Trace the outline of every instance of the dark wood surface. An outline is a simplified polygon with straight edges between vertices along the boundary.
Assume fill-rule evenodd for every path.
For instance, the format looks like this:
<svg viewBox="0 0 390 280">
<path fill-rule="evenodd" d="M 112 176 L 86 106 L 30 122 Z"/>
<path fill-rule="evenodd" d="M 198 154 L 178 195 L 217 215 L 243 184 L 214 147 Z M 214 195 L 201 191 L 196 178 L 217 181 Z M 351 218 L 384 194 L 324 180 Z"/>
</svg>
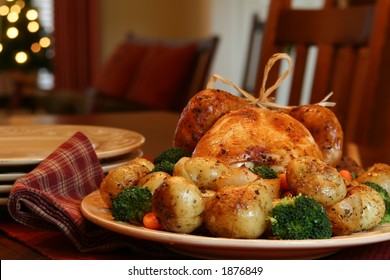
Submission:
<svg viewBox="0 0 390 280">
<path fill-rule="evenodd" d="M 36 115 L 16 115 L 0 119 L 0 125 L 19 125 L 42 124 L 63 124 L 86 125 L 103 126 L 120 128 L 132 130 L 140 133 L 145 136 L 146 140 L 142 149 L 146 155 L 155 156 L 164 149 L 172 146 L 173 140 L 173 136 L 180 113 L 158 111 L 154 112 L 143 111 L 134 113 L 106 113 L 86 115 Z"/>
<path fill-rule="evenodd" d="M 13 116 L 0 119 L 0 125 L 15 125 L 38 124 L 65 124 L 94 125 L 115 127 L 129 129 L 139 132 L 145 136 L 146 140 L 145 145 L 142 147 L 144 154 L 152 157 L 158 154 L 165 149 L 171 146 L 174 133 L 179 116 L 177 113 L 161 112 L 140 112 L 136 113 L 116 113 L 89 115 L 60 115 L 56 116 L 52 115 L 45 115 Z M 4 233 L 0 231 L 0 259 L 45 259 L 45 257 L 19 242 L 12 239 Z M 384 162 L 390 165 L 390 152 L 371 148 L 359 147 L 361 160 L 366 165 L 375 162 Z M 5 205 L 0 205 L 0 223 L 12 220 L 9 216 Z"/>
</svg>

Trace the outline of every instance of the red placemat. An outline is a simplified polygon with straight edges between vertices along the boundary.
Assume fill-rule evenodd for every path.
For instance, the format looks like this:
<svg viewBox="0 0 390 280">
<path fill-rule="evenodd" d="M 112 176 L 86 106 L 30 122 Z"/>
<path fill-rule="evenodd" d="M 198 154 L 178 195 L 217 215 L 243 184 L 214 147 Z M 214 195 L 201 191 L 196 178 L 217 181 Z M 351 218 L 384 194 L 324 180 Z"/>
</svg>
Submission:
<svg viewBox="0 0 390 280">
<path fill-rule="evenodd" d="M 188 257 L 177 254 L 170 251 L 160 244 L 138 240 L 127 237 L 128 244 L 138 244 L 135 246 L 121 248 L 99 253 L 87 252 L 81 253 L 76 247 L 66 236 L 63 232 L 56 230 L 40 230 L 29 227 L 16 222 L 9 217 L 4 208 L 0 217 L 0 229 L 11 238 L 18 241 L 42 255 L 50 259 L 61 260 L 99 260 L 132 259 L 186 259 Z"/>
</svg>

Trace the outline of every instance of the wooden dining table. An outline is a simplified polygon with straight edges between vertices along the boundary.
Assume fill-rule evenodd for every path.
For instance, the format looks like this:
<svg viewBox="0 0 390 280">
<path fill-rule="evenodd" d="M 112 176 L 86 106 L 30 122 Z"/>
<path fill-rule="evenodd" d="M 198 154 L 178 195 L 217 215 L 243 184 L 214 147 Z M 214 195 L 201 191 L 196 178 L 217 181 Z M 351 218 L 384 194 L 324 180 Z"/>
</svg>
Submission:
<svg viewBox="0 0 390 280">
<path fill-rule="evenodd" d="M 158 111 L 142 111 L 138 112 L 103 113 L 83 115 L 58 115 L 36 114 L 19 115 L 3 116 L 0 120 L 0 125 L 33 125 L 38 124 L 42 125 L 65 124 L 88 125 L 114 127 L 118 128 L 127 129 L 138 132 L 145 136 L 146 141 L 142 147 L 145 156 L 154 157 L 164 150 L 172 146 L 173 142 L 173 137 L 180 114 L 174 112 Z M 0 230 L 0 259 L 4 260 L 9 259 L 47 259 L 51 258 L 35 248 L 25 242 L 16 239 L 5 232 Z M 359 157 L 362 162 L 368 164 L 378 161 L 390 164 L 390 156 L 388 152 L 380 151 L 363 147 L 356 147 L 359 149 Z M 333 255 L 328 258 L 350 258 L 351 256 L 358 257 L 360 253 L 363 258 L 370 258 L 375 256 L 368 256 L 364 254 L 366 249 L 369 249 L 371 245 L 360 247 L 355 251 L 348 251 L 349 249 L 345 249 L 341 251 L 341 255 Z M 7 223 L 11 225 L 18 222 L 12 220 L 5 205 L 0 205 L 0 223 Z M 381 244 L 387 244 L 388 249 L 390 240 L 386 242 L 374 245 L 380 248 Z M 175 257 L 185 259 L 190 257 L 178 254 Z M 83 258 L 82 253 L 76 254 L 72 256 Z M 130 255 L 124 257 L 135 258 L 138 256 Z M 385 252 L 385 256 L 389 257 L 389 252 Z M 111 258 L 109 254 L 104 257 Z M 27 227 L 23 230 L 29 231 Z"/>
</svg>

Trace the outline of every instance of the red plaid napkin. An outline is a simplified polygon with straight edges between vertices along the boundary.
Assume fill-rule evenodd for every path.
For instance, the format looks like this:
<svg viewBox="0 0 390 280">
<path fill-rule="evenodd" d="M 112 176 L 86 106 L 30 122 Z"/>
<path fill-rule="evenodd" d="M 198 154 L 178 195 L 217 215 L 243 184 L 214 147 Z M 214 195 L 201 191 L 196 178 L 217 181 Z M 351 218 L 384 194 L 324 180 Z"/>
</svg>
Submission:
<svg viewBox="0 0 390 280">
<path fill-rule="evenodd" d="M 131 247 L 133 251 L 152 252 L 157 256 L 159 252 L 155 247 L 151 248 L 152 244 L 140 242 L 104 229 L 94 225 L 84 218 L 81 212 L 80 205 L 83 198 L 94 190 L 98 189 L 103 177 L 103 171 L 98 158 L 88 138 L 82 132 L 77 132 L 68 140 L 59 147 L 32 171 L 16 181 L 11 190 L 8 203 L 8 210 L 13 219 L 25 225 L 39 229 L 59 229 L 70 239 L 81 252 L 101 252 L 123 247 Z"/>
</svg>

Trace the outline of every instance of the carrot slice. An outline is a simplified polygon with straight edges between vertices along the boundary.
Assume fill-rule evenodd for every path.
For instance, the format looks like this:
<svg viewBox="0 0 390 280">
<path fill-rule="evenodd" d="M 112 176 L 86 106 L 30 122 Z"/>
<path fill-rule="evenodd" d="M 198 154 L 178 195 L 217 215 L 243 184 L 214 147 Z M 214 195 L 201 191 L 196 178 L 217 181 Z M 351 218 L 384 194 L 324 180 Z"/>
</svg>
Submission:
<svg viewBox="0 0 390 280">
<path fill-rule="evenodd" d="M 353 179 L 353 177 L 351 173 L 347 170 L 343 169 L 344 170 L 340 170 L 339 172 L 342 177 L 349 182 L 351 182 Z"/>
<path fill-rule="evenodd" d="M 152 212 L 145 214 L 143 218 L 143 224 L 146 228 L 151 229 L 159 230 L 162 229 L 162 225 L 161 225 L 156 216 L 153 212 Z"/>
<path fill-rule="evenodd" d="M 281 190 L 289 190 L 288 181 L 287 183 L 286 173 L 281 173 L 279 174 L 280 186 Z"/>
</svg>

